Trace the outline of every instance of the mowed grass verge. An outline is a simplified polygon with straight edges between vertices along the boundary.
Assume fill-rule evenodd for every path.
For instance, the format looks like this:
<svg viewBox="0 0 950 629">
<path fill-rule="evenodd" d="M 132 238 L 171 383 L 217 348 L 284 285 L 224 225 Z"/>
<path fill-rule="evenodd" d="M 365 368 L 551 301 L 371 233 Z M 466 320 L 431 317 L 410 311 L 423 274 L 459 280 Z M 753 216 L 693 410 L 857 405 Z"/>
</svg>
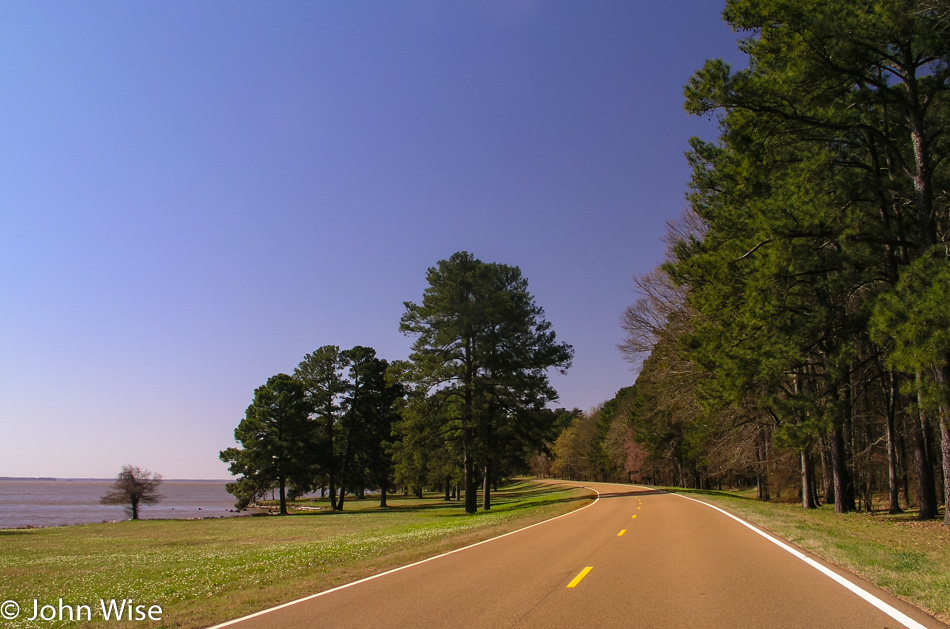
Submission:
<svg viewBox="0 0 950 629">
<path fill-rule="evenodd" d="M 932 613 L 945 623 L 950 623 L 950 528 L 941 526 L 942 520 L 922 522 L 915 519 L 916 514 L 911 512 L 897 515 L 856 513 L 836 514 L 832 506 L 824 505 L 816 510 L 804 510 L 798 504 L 766 503 L 724 492 L 686 490 L 677 488 L 669 490 L 702 500 L 731 512 L 817 555 L 862 577 L 894 595 Z"/>
<path fill-rule="evenodd" d="M 441 496 L 427 495 L 423 500 L 391 498 L 389 509 L 379 509 L 373 499 L 346 502 L 344 512 L 304 512 L 289 516 L 243 517 L 193 521 L 159 520 L 38 529 L 0 530 L 0 599 L 17 601 L 22 611 L 16 622 L 3 621 L 3 627 L 110 626 L 201 627 L 228 620 L 527 526 L 581 507 L 592 500 L 591 492 L 537 481 L 521 481 L 494 492 L 492 510 L 465 516 L 459 502 L 445 502 Z M 104 622 L 98 612 L 99 599 L 133 599 L 135 605 L 160 605 L 164 611 L 161 622 Z M 94 622 L 26 621 L 33 613 L 34 600 L 57 607 L 61 598 L 65 605 L 91 605 Z"/>
</svg>

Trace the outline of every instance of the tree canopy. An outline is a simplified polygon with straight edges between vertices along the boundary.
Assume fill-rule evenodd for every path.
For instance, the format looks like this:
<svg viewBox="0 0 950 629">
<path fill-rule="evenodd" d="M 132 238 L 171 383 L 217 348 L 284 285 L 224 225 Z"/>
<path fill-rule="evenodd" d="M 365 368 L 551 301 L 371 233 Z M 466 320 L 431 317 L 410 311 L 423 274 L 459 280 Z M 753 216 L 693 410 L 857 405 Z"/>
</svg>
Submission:
<svg viewBox="0 0 950 629">
<path fill-rule="evenodd" d="M 253 403 L 247 407 L 245 417 L 234 431 L 235 440 L 243 447 L 226 449 L 220 453 L 221 460 L 230 464 L 230 473 L 241 476 L 236 483 L 229 485 L 229 490 L 246 503 L 276 484 L 279 491 L 280 513 L 287 514 L 286 493 L 289 484 L 307 485 L 312 466 L 311 459 L 316 437 L 314 426 L 309 420 L 310 406 L 303 383 L 286 374 L 278 374 L 268 379 L 266 383 L 255 390 Z"/>
<path fill-rule="evenodd" d="M 465 495 L 465 512 L 477 511 L 477 488 L 476 463 L 484 470 L 483 508 L 490 508 L 490 486 L 493 466 L 498 464 L 499 443 L 528 436 L 532 414 L 557 396 L 549 382 L 547 372 L 551 368 L 565 371 L 570 365 L 574 350 L 569 345 L 557 342 L 554 331 L 528 290 L 528 285 L 519 268 L 497 263 L 485 263 L 466 252 L 458 252 L 427 271 L 428 284 L 420 304 L 406 302 L 400 328 L 405 334 L 415 337 L 405 377 L 441 416 L 443 425 L 452 423 L 461 450 Z"/>
<path fill-rule="evenodd" d="M 145 469 L 125 464 L 110 489 L 99 501 L 104 505 L 121 505 L 125 506 L 132 520 L 139 520 L 139 505 L 151 505 L 160 502 L 162 498 L 158 493 L 158 488 L 162 481 L 162 476 Z"/>
</svg>

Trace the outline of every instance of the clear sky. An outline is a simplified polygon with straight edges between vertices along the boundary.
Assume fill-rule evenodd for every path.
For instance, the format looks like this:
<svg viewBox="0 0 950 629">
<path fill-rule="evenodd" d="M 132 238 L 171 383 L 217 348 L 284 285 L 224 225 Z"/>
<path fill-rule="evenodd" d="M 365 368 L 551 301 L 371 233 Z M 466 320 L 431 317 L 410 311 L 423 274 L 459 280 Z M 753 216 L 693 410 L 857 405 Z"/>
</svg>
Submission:
<svg viewBox="0 0 950 629">
<path fill-rule="evenodd" d="M 397 331 L 404 301 L 420 301 L 428 267 L 462 249 L 483 260 L 519 266 L 561 341 L 574 345 L 575 359 L 568 376 L 552 378 L 564 407 L 589 409 L 636 379 L 616 347 L 623 337 L 618 318 L 633 299 L 631 276 L 652 269 L 662 259 L 664 223 L 682 212 L 689 173 L 684 156 L 690 135 L 714 136 L 715 122 L 689 117 L 682 109 L 682 87 L 708 57 L 741 61 L 719 0 L 477 1 L 426 0 L 338 2 L 2 2 L 0 8 L 0 476 L 112 477 L 128 462 L 172 478 L 228 478 L 217 452 L 234 444 L 233 433 L 257 387 L 277 372 L 291 372 L 304 354 L 326 344 L 372 346 L 386 360 L 407 358 L 411 341 Z"/>
</svg>

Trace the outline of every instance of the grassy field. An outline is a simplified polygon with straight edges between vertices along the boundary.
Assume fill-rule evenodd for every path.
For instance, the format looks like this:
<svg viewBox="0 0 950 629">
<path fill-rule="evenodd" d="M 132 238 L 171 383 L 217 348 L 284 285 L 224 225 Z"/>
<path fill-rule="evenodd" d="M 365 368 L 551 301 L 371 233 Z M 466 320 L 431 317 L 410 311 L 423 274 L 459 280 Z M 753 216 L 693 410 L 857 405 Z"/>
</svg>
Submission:
<svg viewBox="0 0 950 629">
<path fill-rule="evenodd" d="M 38 529 L 0 530 L 0 600 L 15 600 L 21 607 L 20 617 L 14 622 L 1 621 L 3 627 L 108 626 L 143 626 L 143 622 L 103 622 L 99 610 L 99 599 L 132 599 L 135 605 L 160 605 L 163 609 L 162 622 L 144 622 L 147 627 L 200 627 L 227 620 L 544 520 L 589 503 L 590 491 L 565 489 L 541 482 L 527 481 L 514 484 L 493 495 L 493 510 L 465 516 L 459 502 L 446 503 L 437 495 L 426 496 L 424 500 L 391 498 L 388 510 L 377 509 L 375 500 L 347 501 L 344 512 L 309 511 L 285 517 L 246 517 L 191 521 L 143 521 Z M 58 621 L 24 620 L 33 614 L 33 601 L 54 606 L 58 618 L 60 597 L 66 606 L 91 605 L 94 623 L 80 622 Z"/>
<path fill-rule="evenodd" d="M 932 613 L 944 622 L 950 622 L 950 528 L 941 526 L 941 521 L 919 522 L 913 513 L 892 516 L 884 513 L 869 515 L 865 513 L 835 514 L 831 505 L 808 511 L 795 504 L 763 503 L 751 498 L 727 493 L 671 489 L 721 507 L 831 562 L 843 567 L 901 598 Z"/>
</svg>

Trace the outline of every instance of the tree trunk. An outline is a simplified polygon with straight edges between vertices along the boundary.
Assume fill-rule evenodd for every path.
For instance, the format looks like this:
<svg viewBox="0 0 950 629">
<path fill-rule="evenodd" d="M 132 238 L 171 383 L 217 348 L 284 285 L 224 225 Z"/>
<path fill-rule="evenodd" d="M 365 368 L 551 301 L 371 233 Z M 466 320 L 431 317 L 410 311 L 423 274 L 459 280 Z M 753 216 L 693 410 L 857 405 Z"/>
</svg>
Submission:
<svg viewBox="0 0 950 629">
<path fill-rule="evenodd" d="M 916 170 L 912 177 L 915 193 L 915 203 L 918 216 L 918 236 L 921 248 L 924 250 L 937 243 L 936 217 L 934 212 L 932 168 L 930 151 L 924 126 L 925 117 L 916 76 L 912 73 L 903 77 L 907 90 L 907 99 L 912 145 Z M 936 518 L 938 510 L 934 479 L 934 471 L 927 442 L 929 433 L 922 398 L 922 374 L 917 372 L 919 415 L 919 442 L 915 435 L 915 446 L 919 476 L 919 495 L 920 507 L 919 520 Z M 911 59 L 911 50 L 904 49 L 905 63 Z M 907 67 L 912 69 L 913 65 L 908 63 Z"/>
<path fill-rule="evenodd" d="M 464 447 L 463 464 L 465 494 L 464 499 L 464 512 L 468 514 L 473 514 L 477 512 L 477 481 L 474 464 L 473 456 L 471 452 L 473 445 L 474 439 L 470 437 Z M 472 429 L 466 429 L 465 432 L 470 433 Z"/>
<path fill-rule="evenodd" d="M 912 181 L 915 191 L 915 204 L 918 216 L 918 230 L 921 246 L 926 248 L 936 243 L 936 219 L 934 211 L 933 181 L 930 149 L 924 129 L 924 121 L 925 115 L 923 109 L 926 105 L 921 105 L 916 77 L 908 76 L 905 81 L 910 112 L 908 119 L 916 169 L 912 176 Z M 910 55 L 910 51 L 905 51 L 905 55 Z"/>
<path fill-rule="evenodd" d="M 823 500 L 823 504 L 835 504 L 834 480 L 830 456 L 830 450 L 825 443 L 824 439 L 819 439 L 821 454 L 821 463 L 824 493 Z"/>
<path fill-rule="evenodd" d="M 770 501 L 770 495 L 767 472 L 767 456 L 765 442 L 764 428 L 759 426 L 756 433 L 755 442 L 756 467 L 755 469 L 756 479 L 757 499 L 766 502 Z"/>
<path fill-rule="evenodd" d="M 899 393 L 896 376 L 893 372 L 890 372 L 886 413 L 886 440 L 888 467 L 888 487 L 889 503 L 888 510 L 889 514 L 902 513 L 899 503 L 899 485 L 897 451 L 895 429 L 895 420 L 896 410 L 899 403 Z"/>
<path fill-rule="evenodd" d="M 939 410 L 940 447 L 942 456 L 942 465 L 943 479 L 942 488 L 944 507 L 944 519 L 943 524 L 950 527 L 950 492 L 950 408 L 941 403 Z M 946 386 L 945 382 L 940 384 Z"/>
<path fill-rule="evenodd" d="M 944 506 L 944 526 L 950 526 L 950 406 L 950 402 L 947 398 L 947 386 L 950 381 L 950 365 L 935 367 L 935 376 L 938 388 L 942 393 L 942 400 L 940 404 L 938 413 L 939 421 L 940 443 L 942 466 L 942 482 L 941 486 Z M 946 353 L 943 358 L 947 358 Z"/>
<path fill-rule="evenodd" d="M 845 446 L 842 450 L 844 468 L 846 472 L 844 488 L 845 492 L 844 496 L 847 512 L 854 511 L 857 493 L 856 486 L 857 472 L 855 468 L 855 454 L 859 450 L 855 447 L 854 434 L 854 411 L 850 370 L 845 377 L 842 396 L 844 405 L 843 414 L 844 424 L 841 433 Z"/>
<path fill-rule="evenodd" d="M 945 526 L 950 526 L 950 418 L 945 414 L 942 418 L 940 429 L 941 431 L 941 443 L 944 479 L 944 508 L 945 514 L 943 522 Z"/>
<path fill-rule="evenodd" d="M 489 511 L 491 508 L 492 457 L 495 450 L 493 425 L 495 409 L 494 396 L 494 392 L 492 391 L 486 419 L 482 426 L 482 438 L 485 445 L 484 478 L 483 477 L 482 507 L 483 511 Z"/>
<path fill-rule="evenodd" d="M 904 422 L 902 428 L 897 430 L 897 442 L 899 459 L 898 464 L 900 472 L 901 486 L 905 509 L 910 509 L 912 505 L 910 498 L 909 487 L 910 484 L 908 466 L 908 459 L 909 459 L 905 437 L 907 420 L 904 413 L 900 416 Z"/>
<path fill-rule="evenodd" d="M 891 515 L 903 512 L 899 503 L 900 479 L 900 462 L 898 456 L 898 441 L 900 437 L 896 428 L 896 419 L 901 400 L 897 374 L 892 371 L 883 371 L 882 386 L 886 404 L 886 442 L 888 466 L 888 510 Z M 881 153 L 877 141 L 869 135 L 868 147 L 870 152 L 876 184 L 874 188 L 877 195 L 881 219 L 887 233 L 891 232 L 890 212 L 894 211 L 896 216 L 898 211 L 893 202 L 883 193 L 886 188 L 882 175 Z M 886 243 L 885 248 L 886 268 L 890 285 L 895 287 L 899 278 L 899 256 L 892 243 Z M 890 159 L 885 157 L 888 171 L 893 181 L 893 166 Z M 882 100 L 882 106 L 885 113 L 884 122 L 887 126 L 887 103 Z M 906 497 L 906 474 L 905 477 L 905 499 Z"/>
<path fill-rule="evenodd" d="M 833 477 L 834 479 L 835 509 L 836 513 L 846 513 L 854 510 L 853 502 L 847 501 L 847 489 L 849 481 L 847 468 L 845 460 L 845 445 L 841 427 L 837 427 L 831 431 L 831 453 Z"/>
<path fill-rule="evenodd" d="M 336 509 L 336 491 L 334 475 L 332 470 L 333 464 L 331 459 L 328 472 L 328 493 L 331 509 Z"/>
<path fill-rule="evenodd" d="M 384 484 L 380 489 L 380 500 L 379 507 L 384 508 L 388 507 L 387 502 L 387 489 Z"/>
<path fill-rule="evenodd" d="M 927 439 L 927 417 L 920 407 L 914 422 L 913 442 L 918 479 L 918 492 L 919 512 L 918 519 L 927 520 L 937 517 L 938 510 L 935 486 L 934 471 Z M 918 402 L 919 406 L 923 406 L 922 374 L 918 373 L 917 378 Z"/>
<path fill-rule="evenodd" d="M 808 509 L 813 509 L 819 507 L 814 499 L 814 491 L 813 468 L 810 453 L 810 448 L 805 447 L 800 452 L 802 489 L 801 491 L 803 508 Z"/>
<path fill-rule="evenodd" d="M 346 428 L 344 436 L 344 450 L 343 455 L 340 460 L 339 477 L 339 492 L 338 497 L 337 510 L 343 510 L 345 498 L 345 487 L 351 476 L 350 472 L 352 467 L 353 450 L 351 446 L 352 438 L 352 417 L 344 425 Z"/>
<path fill-rule="evenodd" d="M 464 512 L 468 514 L 473 514 L 477 512 L 477 481 L 474 466 L 474 462 L 470 454 L 466 453 L 463 460 L 464 474 L 464 483 L 465 487 L 464 494 Z"/>
<path fill-rule="evenodd" d="M 278 480 L 279 484 L 279 513 L 282 515 L 287 515 L 286 496 L 286 482 L 284 477 L 280 477 Z"/>
</svg>

